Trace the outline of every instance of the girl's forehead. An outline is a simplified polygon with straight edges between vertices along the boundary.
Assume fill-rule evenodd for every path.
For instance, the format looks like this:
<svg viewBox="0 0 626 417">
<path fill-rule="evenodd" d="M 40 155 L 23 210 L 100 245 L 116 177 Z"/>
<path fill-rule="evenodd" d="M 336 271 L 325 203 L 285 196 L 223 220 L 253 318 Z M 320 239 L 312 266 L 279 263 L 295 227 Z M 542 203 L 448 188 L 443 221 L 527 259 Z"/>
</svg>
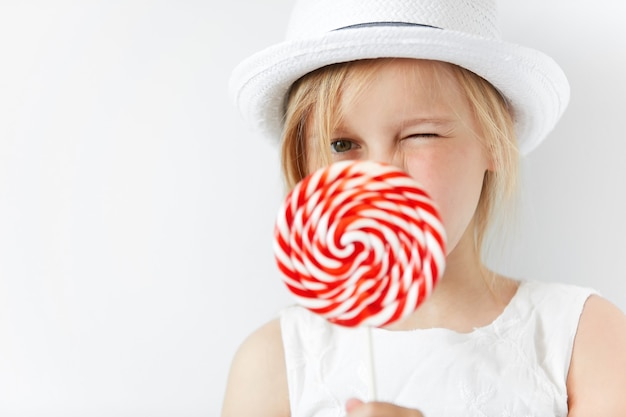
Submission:
<svg viewBox="0 0 626 417">
<path fill-rule="evenodd" d="M 459 69 L 455 66 L 445 62 L 428 60 L 408 59 L 376 59 L 378 60 L 356 61 L 348 65 L 345 78 L 341 86 L 340 94 L 348 100 L 353 99 L 369 89 L 371 85 L 383 79 L 393 79 L 402 84 L 408 89 L 419 90 L 436 94 L 443 90 L 456 93 L 462 93 L 456 73 Z"/>
<path fill-rule="evenodd" d="M 338 95 L 338 109 L 341 114 L 348 112 L 364 100 L 372 99 L 378 100 L 380 106 L 399 106 L 398 100 L 409 106 L 418 105 L 433 105 L 446 107 L 450 106 L 455 107 L 465 105 L 467 94 L 461 84 L 457 75 L 459 69 L 453 65 L 442 62 L 410 59 L 382 59 L 377 61 L 356 63 L 349 67 Z"/>
<path fill-rule="evenodd" d="M 366 114 L 372 115 L 367 120 L 372 122 L 376 120 L 393 125 L 400 125 L 409 119 L 449 120 L 468 116 L 471 112 L 468 100 L 468 95 L 460 80 L 460 67 L 440 61 L 408 59 L 375 59 L 358 61 L 332 66 L 322 72 L 314 91 L 318 90 L 312 103 L 316 102 L 307 114 L 305 125 L 305 136 L 309 138 L 324 137 L 331 133 L 327 129 L 335 130 L 347 129 L 358 118 Z"/>
</svg>

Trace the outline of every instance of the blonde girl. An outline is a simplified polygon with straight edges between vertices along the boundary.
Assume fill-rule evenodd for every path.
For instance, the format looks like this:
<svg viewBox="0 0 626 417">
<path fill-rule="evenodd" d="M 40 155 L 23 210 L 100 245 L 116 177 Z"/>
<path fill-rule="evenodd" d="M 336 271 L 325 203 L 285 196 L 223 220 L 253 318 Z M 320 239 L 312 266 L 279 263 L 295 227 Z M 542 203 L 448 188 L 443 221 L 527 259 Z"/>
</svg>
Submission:
<svg viewBox="0 0 626 417">
<path fill-rule="evenodd" d="M 448 239 L 446 273 L 431 297 L 410 317 L 383 329 L 374 329 L 379 398 L 368 398 L 361 330 L 336 326 L 298 306 L 285 308 L 278 317 L 252 334 L 242 345 L 234 358 L 223 407 L 223 417 L 238 416 L 526 416 L 626 416 L 626 318 L 620 310 L 590 289 L 502 276 L 484 265 L 481 254 L 485 236 L 495 216 L 502 214 L 516 187 L 518 158 L 533 150 L 548 135 L 564 111 L 570 95 L 567 80 L 556 63 L 542 53 L 502 41 L 498 38 L 493 0 L 382 0 L 378 2 L 349 0 L 301 0 L 295 5 L 287 41 L 258 53 L 241 64 L 233 73 L 233 91 L 242 115 L 269 136 L 281 139 L 283 169 L 288 187 L 292 187 L 307 174 L 334 161 L 350 159 L 374 160 L 398 165 L 423 185 L 439 206 Z"/>
</svg>

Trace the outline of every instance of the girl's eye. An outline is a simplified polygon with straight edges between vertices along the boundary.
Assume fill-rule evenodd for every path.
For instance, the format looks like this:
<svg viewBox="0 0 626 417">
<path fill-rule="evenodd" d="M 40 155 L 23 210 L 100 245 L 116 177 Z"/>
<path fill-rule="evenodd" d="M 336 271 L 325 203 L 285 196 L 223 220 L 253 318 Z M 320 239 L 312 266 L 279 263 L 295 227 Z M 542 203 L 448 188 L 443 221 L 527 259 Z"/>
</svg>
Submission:
<svg viewBox="0 0 626 417">
<path fill-rule="evenodd" d="M 440 135 L 433 133 L 422 133 L 420 134 L 415 134 L 410 136 L 410 137 L 414 137 L 429 138 L 437 137 Z"/>
<path fill-rule="evenodd" d="M 333 153 L 340 153 L 347 152 L 355 148 L 355 144 L 349 140 L 341 139 L 340 140 L 336 140 L 332 142 L 331 143 L 331 149 Z"/>
</svg>

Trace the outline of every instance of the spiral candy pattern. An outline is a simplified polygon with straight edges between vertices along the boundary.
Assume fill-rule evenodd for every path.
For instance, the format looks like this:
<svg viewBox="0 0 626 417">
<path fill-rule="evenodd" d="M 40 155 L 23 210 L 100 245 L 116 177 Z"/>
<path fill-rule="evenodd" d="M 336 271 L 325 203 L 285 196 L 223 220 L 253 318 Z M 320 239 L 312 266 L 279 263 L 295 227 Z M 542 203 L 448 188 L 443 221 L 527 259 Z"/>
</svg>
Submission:
<svg viewBox="0 0 626 417">
<path fill-rule="evenodd" d="M 280 208 L 275 227 L 274 254 L 284 282 L 299 304 L 336 324 L 351 327 L 363 325 L 375 327 L 383 327 L 409 315 L 429 296 L 442 274 L 445 264 L 445 234 L 438 211 L 430 198 L 409 175 L 392 166 L 370 161 L 342 161 L 330 165 L 315 172 L 304 179 L 290 192 Z"/>
</svg>

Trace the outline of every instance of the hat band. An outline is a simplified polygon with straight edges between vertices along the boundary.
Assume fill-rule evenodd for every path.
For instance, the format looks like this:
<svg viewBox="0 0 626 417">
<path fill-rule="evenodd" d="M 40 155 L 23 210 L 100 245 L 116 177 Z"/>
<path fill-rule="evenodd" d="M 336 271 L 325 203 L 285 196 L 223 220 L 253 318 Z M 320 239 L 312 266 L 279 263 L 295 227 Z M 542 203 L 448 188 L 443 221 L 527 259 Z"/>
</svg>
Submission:
<svg viewBox="0 0 626 417">
<path fill-rule="evenodd" d="M 430 28 L 439 29 L 442 28 L 430 25 L 414 23 L 406 22 L 382 21 L 384 22 L 373 22 L 361 23 L 347 26 L 335 29 L 332 31 L 337 31 L 339 30 L 361 28 L 365 27 L 388 26 L 407 26 L 414 27 L 414 26 Z"/>
</svg>

